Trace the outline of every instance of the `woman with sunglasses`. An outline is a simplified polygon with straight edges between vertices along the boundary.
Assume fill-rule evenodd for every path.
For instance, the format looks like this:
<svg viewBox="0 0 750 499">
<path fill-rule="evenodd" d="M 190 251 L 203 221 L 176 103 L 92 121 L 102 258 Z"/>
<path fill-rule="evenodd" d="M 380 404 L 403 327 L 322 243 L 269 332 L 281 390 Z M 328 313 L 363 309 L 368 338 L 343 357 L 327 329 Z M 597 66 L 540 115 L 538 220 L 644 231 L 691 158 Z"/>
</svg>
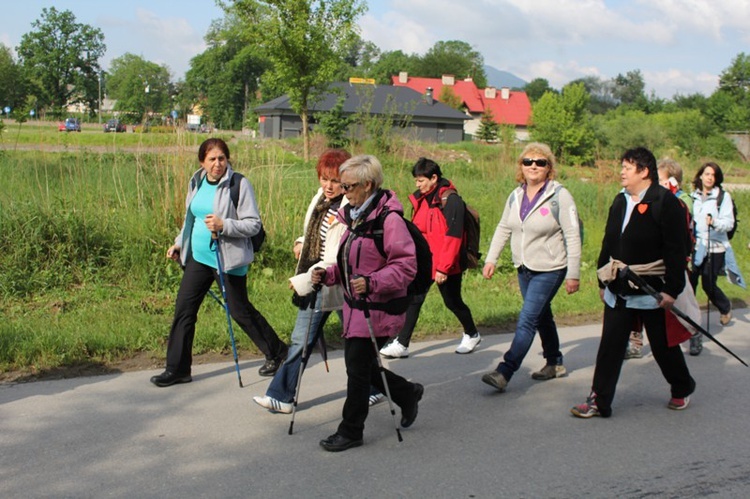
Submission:
<svg viewBox="0 0 750 499">
<path fill-rule="evenodd" d="M 337 452 L 362 445 L 364 428 L 369 409 L 368 399 L 373 385 L 382 393 L 390 393 L 391 401 L 401 408 L 401 427 L 408 428 L 415 422 L 424 388 L 421 384 L 410 382 L 389 370 L 379 368 L 378 350 L 403 327 L 405 309 L 388 307 L 396 302 L 403 303 L 407 295 L 407 287 L 416 274 L 417 268 L 415 244 L 401 215 L 390 212 L 403 213 L 403 207 L 393 191 L 382 188 L 384 176 L 381 164 L 375 156 L 361 155 L 347 160 L 339 169 L 341 186 L 349 203 L 339 210 L 338 218 L 348 228 L 341 240 L 336 264 L 323 269 L 314 269 L 311 278 L 313 284 L 321 283 L 327 286 L 342 285 L 344 289 L 344 353 L 347 376 L 347 394 L 342 413 L 342 420 L 336 432 L 319 443 L 326 451 Z M 381 248 L 374 237 L 375 229 L 380 234 Z"/>
<path fill-rule="evenodd" d="M 569 191 L 555 180 L 554 155 L 547 144 L 529 143 L 518 159 L 516 179 L 521 183 L 507 199 L 504 210 L 491 242 L 483 272 L 484 278 L 489 279 L 494 275 L 497 261 L 504 246 L 510 240 L 513 265 L 517 270 L 518 282 L 524 301 L 518 320 L 514 338 L 497 369 L 483 376 L 482 381 L 503 392 L 513 375 L 519 368 L 533 341 L 536 331 L 539 331 L 546 363 L 540 371 L 532 373 L 532 379 L 547 380 L 566 375 L 557 330 L 551 308 L 551 301 L 564 281 L 567 294 L 578 292 L 581 251 L 581 238 L 576 205 Z"/>
</svg>

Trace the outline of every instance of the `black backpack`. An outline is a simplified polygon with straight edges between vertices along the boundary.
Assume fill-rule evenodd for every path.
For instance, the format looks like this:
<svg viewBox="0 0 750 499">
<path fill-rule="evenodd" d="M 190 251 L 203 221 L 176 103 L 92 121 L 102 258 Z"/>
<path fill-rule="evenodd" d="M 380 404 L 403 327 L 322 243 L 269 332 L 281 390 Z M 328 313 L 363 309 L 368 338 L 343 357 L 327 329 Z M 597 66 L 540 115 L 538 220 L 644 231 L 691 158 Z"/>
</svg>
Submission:
<svg viewBox="0 0 750 499">
<path fill-rule="evenodd" d="M 391 300 L 385 303 L 370 303 L 369 307 L 374 310 L 380 310 L 392 315 L 399 315 L 405 312 L 415 296 L 427 293 L 433 281 L 432 276 L 432 254 L 428 243 L 417 226 L 409 220 L 404 218 L 401 212 L 388 210 L 386 206 L 375 219 L 368 223 L 362 224 L 351 232 L 354 237 L 361 237 L 372 238 L 381 256 L 386 257 L 383 240 L 385 218 L 393 212 L 403 219 L 415 246 L 417 266 L 417 273 L 407 288 L 407 296 Z M 346 301 L 352 308 L 361 309 L 362 305 L 356 301 L 350 300 L 345 296 Z"/>
<path fill-rule="evenodd" d="M 234 172 L 230 180 L 230 197 L 234 205 L 236 210 L 238 205 L 240 185 L 241 181 L 244 177 L 241 173 Z M 261 221 L 260 229 L 258 233 L 250 238 L 254 253 L 258 253 L 262 247 L 266 237 L 266 232 Z"/>
<path fill-rule="evenodd" d="M 734 223 L 732 227 L 727 234 L 730 241 L 734 236 L 738 226 L 738 210 L 733 198 L 730 197 L 732 204 L 733 213 L 734 217 Z M 719 194 L 717 198 L 717 210 L 720 210 L 722 203 L 723 205 L 725 191 L 719 187 Z"/>
<path fill-rule="evenodd" d="M 480 240 L 480 219 L 478 211 L 474 208 L 466 203 L 462 200 L 465 208 L 464 213 L 463 227 L 464 235 L 462 243 L 462 249 L 466 254 L 466 267 L 461 270 L 478 268 L 480 264 L 481 254 L 479 250 Z M 443 193 L 441 199 L 441 207 L 444 209 L 448 199 L 451 194 L 457 194 L 456 190 L 452 189 L 446 189 Z"/>
</svg>

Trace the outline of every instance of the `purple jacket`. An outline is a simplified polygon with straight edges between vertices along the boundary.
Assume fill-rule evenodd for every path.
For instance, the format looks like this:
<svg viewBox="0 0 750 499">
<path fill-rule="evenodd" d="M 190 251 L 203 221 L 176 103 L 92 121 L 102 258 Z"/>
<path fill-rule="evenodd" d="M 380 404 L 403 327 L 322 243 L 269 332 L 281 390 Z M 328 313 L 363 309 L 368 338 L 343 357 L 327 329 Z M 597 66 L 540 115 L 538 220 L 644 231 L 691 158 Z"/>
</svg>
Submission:
<svg viewBox="0 0 750 499">
<path fill-rule="evenodd" d="M 386 257 L 382 256 L 371 237 L 354 237 L 350 231 L 352 221 L 348 218 L 349 208 L 342 208 L 337 215 L 348 228 L 340 240 L 340 251 L 348 249 L 348 254 L 340 255 L 339 264 L 327 267 L 324 283 L 328 286 L 341 283 L 348 276 L 357 275 L 369 277 L 370 293 L 366 299 L 376 303 L 383 303 L 396 298 L 401 298 L 407 296 L 407 287 L 415 277 L 417 269 L 415 246 L 411 236 L 402 218 L 394 214 L 386 216 L 383 228 L 383 247 Z M 371 318 L 375 336 L 396 336 L 404 325 L 405 314 L 392 315 L 380 310 L 371 310 Z M 369 337 L 369 332 L 363 310 L 355 309 L 345 302 L 344 307 L 344 337 Z M 386 205 L 389 211 L 403 212 L 403 207 L 394 192 L 382 190 L 373 201 L 374 207 L 366 217 L 364 224 L 378 217 Z M 351 297 L 348 281 L 344 287 L 346 296 Z M 341 268 L 342 260 L 351 270 Z"/>
</svg>

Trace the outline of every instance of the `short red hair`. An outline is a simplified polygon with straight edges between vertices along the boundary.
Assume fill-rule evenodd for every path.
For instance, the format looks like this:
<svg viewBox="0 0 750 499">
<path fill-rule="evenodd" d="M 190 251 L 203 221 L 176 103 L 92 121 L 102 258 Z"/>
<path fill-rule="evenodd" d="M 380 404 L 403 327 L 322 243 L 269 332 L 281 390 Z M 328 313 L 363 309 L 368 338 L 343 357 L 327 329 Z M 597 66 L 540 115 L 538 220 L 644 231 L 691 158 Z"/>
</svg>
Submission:
<svg viewBox="0 0 750 499">
<path fill-rule="evenodd" d="M 351 158 L 351 154 L 347 151 L 342 149 L 327 149 L 320 157 L 317 163 L 316 167 L 318 178 L 325 176 L 329 178 L 339 178 L 339 167 L 346 161 Z"/>
</svg>

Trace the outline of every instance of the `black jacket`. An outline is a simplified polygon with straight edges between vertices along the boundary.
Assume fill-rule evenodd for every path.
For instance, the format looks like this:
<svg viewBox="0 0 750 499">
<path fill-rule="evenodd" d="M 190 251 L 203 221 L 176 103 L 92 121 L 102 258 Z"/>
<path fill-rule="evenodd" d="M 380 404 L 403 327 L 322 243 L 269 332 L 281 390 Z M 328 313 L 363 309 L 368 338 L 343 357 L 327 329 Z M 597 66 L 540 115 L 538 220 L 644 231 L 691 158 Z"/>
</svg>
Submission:
<svg viewBox="0 0 750 499">
<path fill-rule="evenodd" d="M 612 257 L 629 265 L 651 263 L 663 258 L 666 268 L 666 272 L 663 278 L 656 276 L 642 276 L 658 291 L 662 291 L 676 298 L 685 287 L 686 256 L 685 239 L 685 217 L 679 202 L 668 190 L 654 183 L 647 190 L 642 201 L 634 209 L 629 222 L 624 231 L 621 231 L 627 203 L 624 193 L 618 194 L 610 208 L 597 268 L 602 268 Z M 623 295 L 646 294 L 639 290 L 634 290 L 618 278 L 607 286 L 613 293 Z"/>
</svg>

